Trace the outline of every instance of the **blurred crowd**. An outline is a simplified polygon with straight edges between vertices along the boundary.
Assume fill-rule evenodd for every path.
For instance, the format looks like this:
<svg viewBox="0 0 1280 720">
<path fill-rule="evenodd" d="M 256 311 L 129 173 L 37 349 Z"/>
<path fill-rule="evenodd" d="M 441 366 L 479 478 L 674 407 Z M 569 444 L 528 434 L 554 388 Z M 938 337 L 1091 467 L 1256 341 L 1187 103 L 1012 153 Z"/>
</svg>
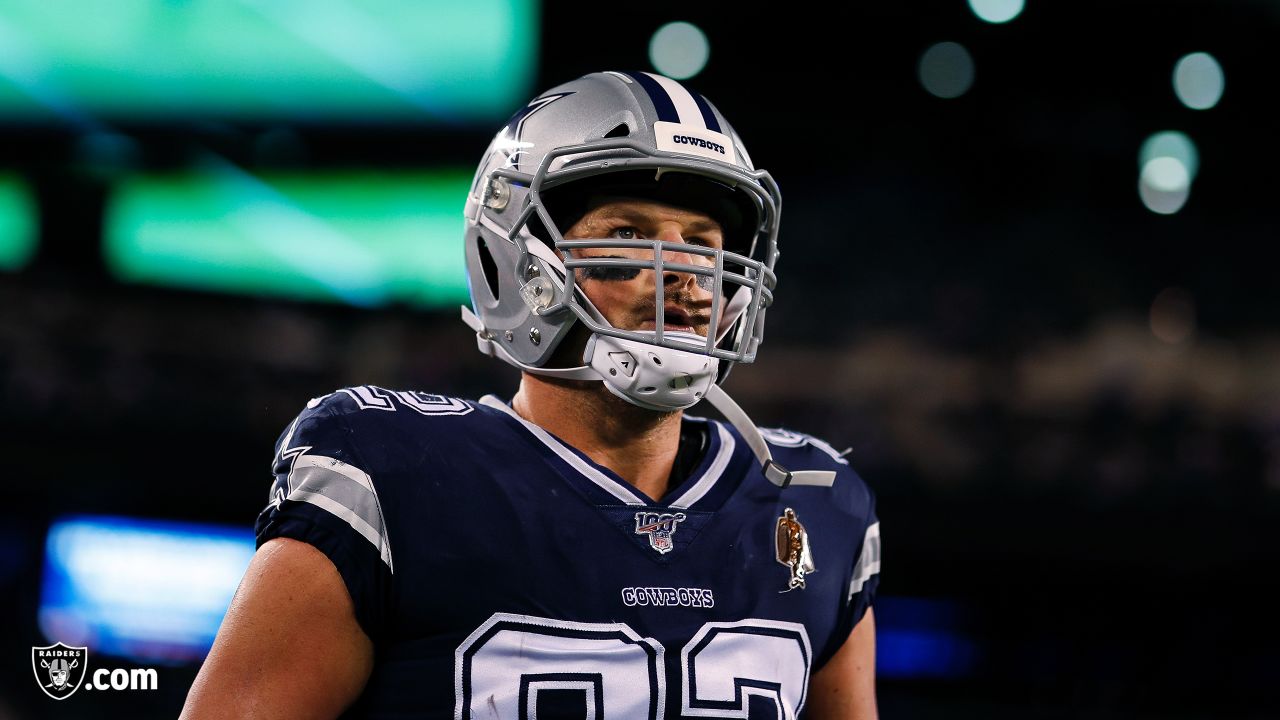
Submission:
<svg viewBox="0 0 1280 720">
<path fill-rule="evenodd" d="M 1224 339 L 1190 335 L 1173 344 L 1153 334 L 1151 318 L 1121 314 L 1101 318 L 1081 332 L 1021 347 L 958 349 L 932 338 L 927 326 L 864 330 L 841 344 L 767 342 L 756 365 L 736 368 L 728 384 L 763 424 L 787 425 L 831 440 L 870 478 L 892 477 L 896 488 L 941 495 L 989 491 L 1027 496 L 1072 496 L 1104 504 L 1135 497 L 1245 504 L 1280 496 L 1280 334 Z M 11 431 L 113 438 L 121 458 L 135 458 L 144 474 L 149 433 L 208 432 L 213 437 L 239 437 L 266 454 L 273 438 L 308 398 L 346 385 L 376 384 L 472 397 L 514 391 L 515 375 L 476 354 L 467 329 L 449 311 L 365 310 L 136 288 L 86 288 L 22 276 L 0 283 L 0 418 Z"/>
</svg>

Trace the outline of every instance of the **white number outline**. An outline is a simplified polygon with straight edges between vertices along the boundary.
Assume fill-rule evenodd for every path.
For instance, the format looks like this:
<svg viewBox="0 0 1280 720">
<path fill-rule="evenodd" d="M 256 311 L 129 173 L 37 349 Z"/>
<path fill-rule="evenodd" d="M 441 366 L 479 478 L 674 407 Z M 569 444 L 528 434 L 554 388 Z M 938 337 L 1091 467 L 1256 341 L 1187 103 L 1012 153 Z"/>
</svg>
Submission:
<svg viewBox="0 0 1280 720">
<path fill-rule="evenodd" d="M 603 674 L 596 673 L 591 677 L 582 677 L 589 674 L 562 674 L 523 675 L 521 679 L 520 697 L 518 713 L 520 718 L 536 720 L 537 696 L 538 692 L 545 689 L 569 689 L 582 690 L 586 700 L 585 717 L 589 720 L 606 720 L 604 716 L 603 689 Z"/>
<path fill-rule="evenodd" d="M 406 407 L 424 415 L 465 415 L 475 410 L 472 406 L 462 401 L 453 398 L 416 391 L 397 391 L 394 396 Z"/>
<path fill-rule="evenodd" d="M 762 697 L 773 701 L 780 719 L 795 720 L 806 702 L 812 655 L 807 629 L 799 623 L 751 618 L 737 621 L 705 623 L 681 650 L 682 714 L 686 716 L 748 719 L 750 697 Z M 497 634 L 506 630 L 532 634 L 540 638 L 561 637 L 613 639 L 640 646 L 646 650 L 651 692 L 648 717 L 652 720 L 664 720 L 666 704 L 665 647 L 655 639 L 641 636 L 625 623 L 582 623 L 506 613 L 495 613 L 461 643 L 454 652 L 455 720 L 471 718 L 471 659 Z M 720 638 L 733 635 L 789 638 L 796 642 L 804 665 L 800 690 L 794 710 L 785 702 L 782 684 L 777 681 L 738 677 L 732 667 L 716 667 L 734 682 L 733 700 L 709 700 L 696 697 L 697 657 Z M 536 712 L 536 694 L 541 689 L 581 689 L 586 697 L 588 718 L 606 718 L 602 673 L 562 673 L 522 674 L 519 681 L 518 711 L 521 718 L 532 718 L 530 711 Z"/>
<path fill-rule="evenodd" d="M 373 385 L 363 385 L 339 390 L 353 399 L 361 410 L 376 410 L 394 412 L 397 408 L 393 399 L 406 408 L 427 416 L 438 415 L 467 415 L 475 409 L 472 405 L 454 398 L 417 391 L 390 391 Z"/>
<path fill-rule="evenodd" d="M 455 689 L 455 720 L 470 718 L 470 671 L 471 659 L 494 635 L 505 630 L 532 633 L 541 637 L 556 637 L 555 629 L 563 632 L 559 636 L 597 636 L 601 639 L 613 639 L 640 646 L 646 652 L 650 687 L 648 720 L 663 720 L 666 700 L 665 649 L 657 640 L 640 636 L 626 623 L 582 623 L 506 613 L 496 613 L 463 641 L 455 651 L 454 675 Z M 522 676 L 520 705 L 524 707 L 527 700 L 525 688 L 533 686 Z M 570 687 L 584 682 L 580 679 L 570 679 L 555 687 Z M 597 705 L 598 714 L 604 717 L 604 708 Z"/>
<path fill-rule="evenodd" d="M 681 652 L 682 680 L 682 714 L 686 716 L 745 719 L 749 717 L 750 696 L 763 697 L 773 701 L 780 717 L 786 720 L 793 720 L 803 707 L 807 698 L 807 686 L 812 660 L 812 653 L 807 633 L 803 625 L 797 623 L 759 619 L 747 619 L 733 622 L 707 622 L 684 646 Z M 697 655 L 711 645 L 717 638 L 725 635 L 751 635 L 793 639 L 797 642 L 804 665 L 800 690 L 794 713 L 783 699 L 782 685 L 774 681 L 740 677 L 733 673 L 733 667 L 717 667 L 721 671 L 727 671 L 734 684 L 735 696 L 733 700 L 725 701 L 696 698 Z"/>
<path fill-rule="evenodd" d="M 388 392 L 376 386 L 364 385 L 339 390 L 352 398 L 361 410 L 377 410 L 395 412 L 395 407 Z"/>
</svg>

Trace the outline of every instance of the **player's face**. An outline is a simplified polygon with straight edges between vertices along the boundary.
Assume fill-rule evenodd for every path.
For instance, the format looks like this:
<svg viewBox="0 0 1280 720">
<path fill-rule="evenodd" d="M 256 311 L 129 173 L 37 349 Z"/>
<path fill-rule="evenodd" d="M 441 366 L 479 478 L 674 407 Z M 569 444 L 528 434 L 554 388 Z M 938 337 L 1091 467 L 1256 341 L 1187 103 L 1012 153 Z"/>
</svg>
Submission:
<svg viewBox="0 0 1280 720">
<path fill-rule="evenodd" d="M 567 239 L 645 239 L 722 249 L 723 233 L 720 224 L 706 214 L 654 201 L 629 198 L 601 200 L 562 235 Z M 591 301 L 615 328 L 627 330 L 653 330 L 656 325 L 655 271 L 617 268 L 585 268 L 579 270 L 576 281 Z M 704 336 L 709 330 L 712 299 L 712 278 L 685 272 L 663 272 L 664 300 L 664 330 L 692 332 Z M 578 257 L 616 257 L 653 260 L 651 249 L 614 249 L 590 248 L 574 251 Z M 691 253 L 664 251 L 662 262 L 709 267 L 715 265 L 712 258 Z"/>
</svg>

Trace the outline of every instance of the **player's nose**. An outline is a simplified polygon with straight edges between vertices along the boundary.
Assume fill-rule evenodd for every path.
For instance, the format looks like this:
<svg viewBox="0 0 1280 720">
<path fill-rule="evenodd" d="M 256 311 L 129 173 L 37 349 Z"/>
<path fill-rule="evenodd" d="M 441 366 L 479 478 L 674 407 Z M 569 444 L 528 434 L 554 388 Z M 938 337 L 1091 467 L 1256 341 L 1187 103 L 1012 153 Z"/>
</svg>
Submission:
<svg viewBox="0 0 1280 720">
<path fill-rule="evenodd" d="M 695 252 L 670 249 L 664 249 L 662 255 L 663 265 L 680 265 L 709 266 L 713 262 L 706 256 Z M 688 244 L 680 228 L 673 226 L 663 228 L 657 237 L 665 243 L 681 244 L 689 248 L 699 247 Z M 664 284 L 670 285 L 682 282 L 687 283 L 696 283 L 696 276 L 692 273 L 668 270 L 664 270 Z"/>
</svg>

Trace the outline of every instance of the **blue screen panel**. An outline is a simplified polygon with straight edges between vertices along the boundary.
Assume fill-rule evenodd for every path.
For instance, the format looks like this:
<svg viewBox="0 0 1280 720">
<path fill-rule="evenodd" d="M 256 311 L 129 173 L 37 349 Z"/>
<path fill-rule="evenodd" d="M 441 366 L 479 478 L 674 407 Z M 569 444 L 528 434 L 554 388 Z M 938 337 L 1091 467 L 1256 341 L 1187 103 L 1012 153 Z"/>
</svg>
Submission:
<svg viewBox="0 0 1280 720">
<path fill-rule="evenodd" d="M 54 522 L 47 536 L 41 600 L 38 615 L 40 628 L 48 640 L 142 661 L 175 663 L 200 659 L 207 653 L 231 599 L 255 551 L 253 531 L 249 528 L 100 516 L 70 516 Z"/>
</svg>

